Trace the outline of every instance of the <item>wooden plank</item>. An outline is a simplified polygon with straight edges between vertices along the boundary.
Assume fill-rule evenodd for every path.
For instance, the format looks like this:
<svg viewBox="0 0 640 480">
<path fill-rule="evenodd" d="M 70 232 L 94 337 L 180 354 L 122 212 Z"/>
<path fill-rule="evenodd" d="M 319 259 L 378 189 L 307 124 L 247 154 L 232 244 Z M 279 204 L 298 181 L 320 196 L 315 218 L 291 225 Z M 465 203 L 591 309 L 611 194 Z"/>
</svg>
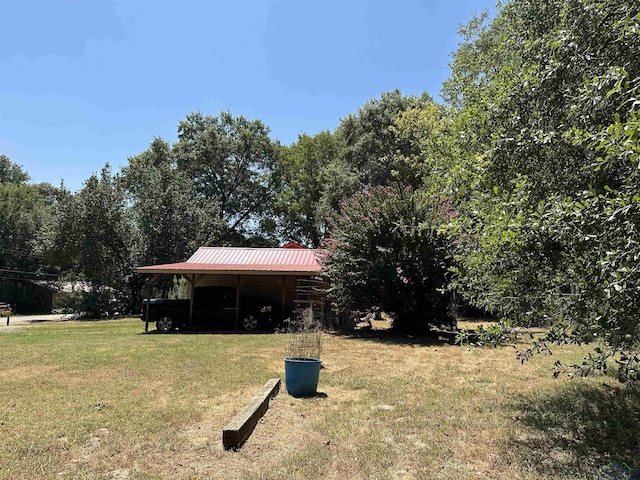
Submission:
<svg viewBox="0 0 640 480">
<path fill-rule="evenodd" d="M 264 415 L 268 408 L 270 399 L 276 396 L 279 390 L 281 382 L 280 378 L 274 378 L 269 380 L 247 404 L 243 410 L 239 413 L 227 424 L 223 430 L 223 445 L 225 450 L 233 449 L 237 449 L 246 441 L 253 431 L 259 419 Z"/>
</svg>

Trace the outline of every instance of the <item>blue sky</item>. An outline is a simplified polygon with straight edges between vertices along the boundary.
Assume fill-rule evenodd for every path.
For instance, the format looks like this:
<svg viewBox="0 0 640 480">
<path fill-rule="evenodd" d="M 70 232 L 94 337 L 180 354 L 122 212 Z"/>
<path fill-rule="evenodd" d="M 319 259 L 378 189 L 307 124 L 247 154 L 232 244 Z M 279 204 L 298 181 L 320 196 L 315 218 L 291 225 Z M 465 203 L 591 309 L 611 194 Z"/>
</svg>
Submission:
<svg viewBox="0 0 640 480">
<path fill-rule="evenodd" d="M 177 123 L 193 110 L 214 116 L 224 110 L 251 118 L 258 118 L 271 128 L 272 137 L 288 145 L 300 134 L 334 129 L 342 118 L 382 92 L 398 88 L 405 94 L 419 94 L 425 90 L 437 98 L 442 82 L 448 77 L 450 56 L 458 44 L 457 26 L 487 8 L 492 13 L 495 0 L 402 0 L 398 2 L 353 0 L 334 1 L 254 0 L 224 1 L 184 0 L 177 2 L 142 0 L 23 0 L 3 3 L 0 32 L 0 152 L 22 166 L 36 182 L 59 184 L 62 179 L 71 190 L 78 190 L 86 179 L 109 161 L 115 171 L 127 163 L 127 158 L 145 150 L 155 135 L 175 142 Z"/>
</svg>

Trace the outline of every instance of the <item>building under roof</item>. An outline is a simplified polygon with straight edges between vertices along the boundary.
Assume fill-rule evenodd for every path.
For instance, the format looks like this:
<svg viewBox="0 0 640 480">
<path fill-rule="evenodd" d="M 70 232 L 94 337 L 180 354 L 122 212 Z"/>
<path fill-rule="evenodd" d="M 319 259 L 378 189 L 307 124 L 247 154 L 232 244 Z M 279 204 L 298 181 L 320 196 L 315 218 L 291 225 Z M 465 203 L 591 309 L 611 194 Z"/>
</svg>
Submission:
<svg viewBox="0 0 640 480">
<path fill-rule="evenodd" d="M 186 278 L 190 288 L 189 298 L 193 299 L 193 288 L 209 286 L 223 286 L 236 288 L 237 310 L 241 301 L 242 289 L 248 288 L 262 291 L 279 296 L 282 300 L 282 313 L 290 312 L 296 299 L 296 291 L 301 280 L 317 277 L 322 274 L 321 260 L 327 251 L 320 249 L 308 249 L 294 242 L 290 242 L 281 248 L 219 247 L 201 247 L 185 262 L 137 267 L 136 272 L 151 275 L 147 297 L 150 297 L 150 287 L 162 274 L 182 275 Z M 190 313 L 190 323 L 193 309 L 192 305 Z M 148 321 L 144 328 L 149 330 Z M 236 328 L 238 328 L 238 322 L 236 317 Z"/>
</svg>

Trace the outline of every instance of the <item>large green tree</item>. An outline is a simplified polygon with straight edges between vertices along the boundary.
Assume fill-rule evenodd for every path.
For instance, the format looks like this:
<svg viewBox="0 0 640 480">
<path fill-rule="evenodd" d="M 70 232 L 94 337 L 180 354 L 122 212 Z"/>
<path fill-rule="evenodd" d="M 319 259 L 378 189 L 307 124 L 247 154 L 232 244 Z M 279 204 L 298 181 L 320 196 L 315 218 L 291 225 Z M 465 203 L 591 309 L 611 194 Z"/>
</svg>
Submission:
<svg viewBox="0 0 640 480">
<path fill-rule="evenodd" d="M 195 185 L 185 173 L 177 170 L 171 146 L 161 138 L 155 138 L 146 151 L 129 158 L 129 164 L 122 169 L 121 179 L 130 201 L 130 213 L 136 228 L 136 263 L 146 265 L 176 262 L 186 260 L 199 246 L 215 244 L 220 237 L 223 226 L 219 218 L 218 203 L 214 200 L 208 200 L 196 194 Z"/>
<path fill-rule="evenodd" d="M 342 155 L 344 164 L 357 174 L 362 185 L 388 185 L 394 181 L 394 173 L 401 169 L 401 162 L 403 157 L 412 154 L 415 145 L 408 139 L 398 136 L 393 128 L 399 116 L 408 109 L 421 107 L 432 103 L 431 97 L 426 93 L 419 97 L 415 96 L 405 96 L 398 89 L 390 92 L 383 92 L 380 97 L 369 100 L 353 114 L 348 115 L 342 119 L 336 133 L 344 144 Z"/>
<path fill-rule="evenodd" d="M 333 134 L 327 131 L 312 135 L 302 134 L 295 143 L 284 149 L 281 165 L 281 189 L 276 196 L 278 213 L 282 214 L 284 234 L 315 246 L 319 244 L 327 233 L 327 218 L 339 210 L 342 201 L 371 186 L 396 184 L 409 185 L 415 188 L 422 186 L 424 174 L 436 177 L 432 167 L 426 168 L 425 155 L 431 161 L 435 152 L 434 141 L 442 136 L 446 121 L 446 115 L 442 106 L 438 106 L 428 95 L 416 96 L 405 96 L 397 89 L 366 102 L 356 113 L 347 115 Z"/>
<path fill-rule="evenodd" d="M 89 316 L 98 316 L 131 309 L 132 294 L 130 282 L 135 264 L 135 241 L 137 229 L 129 213 L 125 192 L 118 178 L 111 175 L 111 168 L 107 164 L 99 175 L 93 174 L 78 193 L 70 196 L 56 206 L 52 220 L 44 235 L 42 249 L 46 259 L 73 279 L 85 281 L 90 286 L 81 308 Z"/>
<path fill-rule="evenodd" d="M 30 179 L 29 175 L 23 170 L 21 166 L 14 163 L 5 155 L 0 155 L 0 184 L 9 183 L 13 183 L 22 184 L 28 182 Z"/>
<path fill-rule="evenodd" d="M 350 178 L 336 173 L 332 166 L 339 162 L 341 151 L 341 143 L 336 136 L 327 130 L 314 135 L 301 134 L 295 143 L 283 149 L 281 160 L 281 187 L 276 195 L 276 208 L 282 217 L 282 236 L 307 243 L 315 247 L 320 245 L 327 233 L 327 216 L 329 212 L 327 206 L 332 204 L 332 197 L 337 193 L 345 190 L 336 185 L 346 182 Z"/>
<path fill-rule="evenodd" d="M 38 308 L 25 285 L 25 281 L 49 281 L 55 279 L 55 271 L 43 262 L 38 253 L 38 244 L 41 233 L 49 221 L 51 208 L 65 193 L 64 188 L 57 188 L 45 183 L 36 185 L 29 183 L 29 176 L 20 166 L 10 161 L 8 157 L 0 154 L 0 228 L 0 299 L 11 303 L 19 309 L 31 309 Z"/>
<path fill-rule="evenodd" d="M 443 87 L 454 120 L 451 153 L 457 160 L 448 183 L 460 214 L 454 227 L 459 241 L 456 284 L 473 302 L 523 324 L 552 324 L 556 326 L 546 340 L 569 341 L 604 338 L 601 360 L 617 351 L 625 352 L 620 378 L 629 379 L 636 363 L 640 333 L 636 314 L 638 282 L 631 263 L 638 242 L 636 204 L 640 198 L 634 168 L 638 160 L 636 111 L 640 62 L 636 54 L 640 45 L 640 5 L 631 1 L 566 0 L 513 1 L 503 6 L 491 22 L 476 18 L 460 31 L 466 38 L 454 56 L 451 79 Z M 585 361 L 584 372 L 595 365 L 603 367 L 606 361 Z"/>
<path fill-rule="evenodd" d="M 419 105 L 408 109 L 400 113 L 397 117 L 394 124 L 390 129 L 405 147 L 403 151 L 398 152 L 398 157 L 393 174 L 397 182 L 404 185 L 422 189 L 434 195 L 441 195 L 449 185 L 452 170 L 455 164 L 450 149 L 451 121 L 444 106 L 432 101 L 424 101 Z"/>
<path fill-rule="evenodd" d="M 193 112 L 178 124 L 178 142 L 173 146 L 178 169 L 194 180 L 197 193 L 207 200 L 217 203 L 219 217 L 225 225 L 225 241 L 229 243 L 241 242 L 262 233 L 270 234 L 273 229 L 272 217 L 274 192 L 277 188 L 278 176 L 276 170 L 281 145 L 270 138 L 268 127 L 258 120 L 250 120 L 240 116 L 234 116 L 229 112 L 223 112 L 215 117 Z"/>
</svg>

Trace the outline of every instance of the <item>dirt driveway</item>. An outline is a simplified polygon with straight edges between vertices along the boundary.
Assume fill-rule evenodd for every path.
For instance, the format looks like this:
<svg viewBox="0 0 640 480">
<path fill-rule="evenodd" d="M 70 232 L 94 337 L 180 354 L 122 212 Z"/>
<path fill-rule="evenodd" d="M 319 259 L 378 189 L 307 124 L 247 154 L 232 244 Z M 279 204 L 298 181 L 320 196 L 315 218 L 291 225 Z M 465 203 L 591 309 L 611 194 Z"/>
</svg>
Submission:
<svg viewBox="0 0 640 480">
<path fill-rule="evenodd" d="M 30 323 L 35 323 L 48 322 L 68 320 L 72 318 L 72 315 L 66 314 L 42 314 L 40 315 L 11 315 L 9 322 L 9 326 L 13 326 L 21 324 Z M 7 317 L 0 317 L 0 328 L 7 326 Z"/>
</svg>

